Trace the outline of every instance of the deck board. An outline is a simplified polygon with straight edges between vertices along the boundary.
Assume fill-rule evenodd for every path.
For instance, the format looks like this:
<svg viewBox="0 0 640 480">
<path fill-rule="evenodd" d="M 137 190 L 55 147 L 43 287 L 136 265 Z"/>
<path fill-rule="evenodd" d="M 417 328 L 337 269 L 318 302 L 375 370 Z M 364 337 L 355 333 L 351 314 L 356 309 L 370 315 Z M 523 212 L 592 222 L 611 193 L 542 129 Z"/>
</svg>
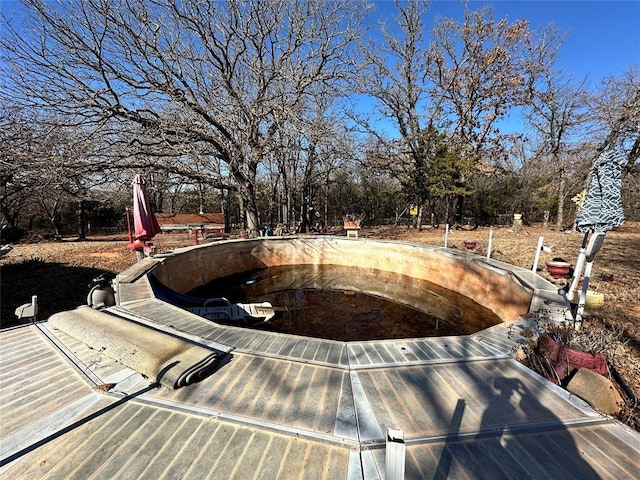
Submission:
<svg viewBox="0 0 640 480">
<path fill-rule="evenodd" d="M 81 378 L 78 372 L 56 353 L 55 349 L 35 325 L 3 332 L 0 338 L 0 364 L 2 383 L 0 390 L 0 423 L 3 437 L 11 435 L 32 423 L 53 414 L 57 411 L 92 393 L 92 387 Z M 0 443 L 2 452 L 9 446 Z M 30 356 L 34 357 L 34 362 L 30 361 Z"/>
<path fill-rule="evenodd" d="M 128 305 L 130 315 L 157 314 L 157 326 L 202 342 L 230 341 L 228 362 L 204 381 L 177 390 L 149 387 L 150 382 L 115 363 L 100 364 L 102 360 L 70 337 L 47 329 L 47 324 L 0 332 L 0 393 L 3 405 L 13 406 L 10 416 L 2 409 L 2 459 L 20 450 L 6 451 L 7 442 L 29 445 L 45 437 L 49 440 L 0 468 L 3 478 L 171 479 L 256 478 L 364 479 L 380 477 L 384 471 L 386 428 L 402 428 L 406 443 L 406 478 L 634 478 L 639 468 L 640 435 L 612 419 L 603 416 L 506 356 L 514 345 L 513 331 L 528 328 L 528 319 L 462 337 L 345 343 L 218 326 L 149 299 Z M 91 387 L 106 377 L 121 378 L 113 393 L 99 394 Z"/>
</svg>

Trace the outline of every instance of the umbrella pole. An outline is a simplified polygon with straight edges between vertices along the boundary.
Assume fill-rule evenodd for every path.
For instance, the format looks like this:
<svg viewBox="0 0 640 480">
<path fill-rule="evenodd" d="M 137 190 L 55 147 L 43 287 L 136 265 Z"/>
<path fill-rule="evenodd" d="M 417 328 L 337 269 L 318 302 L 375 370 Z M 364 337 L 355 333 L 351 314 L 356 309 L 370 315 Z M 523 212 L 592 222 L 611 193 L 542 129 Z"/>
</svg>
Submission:
<svg viewBox="0 0 640 480">
<path fill-rule="evenodd" d="M 586 297 L 588 289 L 588 286 L 591 274 L 592 265 L 596 255 L 600 249 L 606 236 L 606 232 L 595 232 L 592 236 L 588 246 L 587 246 L 584 257 L 586 264 L 582 287 L 575 318 L 575 329 L 580 331 L 582 324 L 582 315 L 583 315 L 586 302 Z"/>
<path fill-rule="evenodd" d="M 133 242 L 133 237 L 130 222 L 130 217 L 129 208 L 127 207 L 125 207 L 126 213 L 126 219 L 128 231 L 128 237 L 130 246 Z"/>
<path fill-rule="evenodd" d="M 584 311 L 586 302 L 586 298 L 591 272 L 593 262 L 587 262 L 584 275 L 583 284 L 579 299 L 575 318 L 574 327 L 577 330 L 581 330 L 582 326 L 582 318 Z"/>
<path fill-rule="evenodd" d="M 572 302 L 576 292 L 579 281 L 581 276 L 585 261 L 587 243 L 589 232 L 587 231 L 584 236 L 582 244 L 575 266 L 571 284 L 568 292 L 567 296 L 570 302 Z"/>
</svg>

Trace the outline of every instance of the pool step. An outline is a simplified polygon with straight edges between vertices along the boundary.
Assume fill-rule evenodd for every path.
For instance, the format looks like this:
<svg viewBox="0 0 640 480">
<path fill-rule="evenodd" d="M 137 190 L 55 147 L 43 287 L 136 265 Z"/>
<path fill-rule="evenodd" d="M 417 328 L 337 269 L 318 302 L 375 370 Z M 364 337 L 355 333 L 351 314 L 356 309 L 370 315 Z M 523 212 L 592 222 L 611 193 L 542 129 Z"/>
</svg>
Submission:
<svg viewBox="0 0 640 480">
<path fill-rule="evenodd" d="M 185 308 L 185 310 L 207 319 L 218 322 L 247 323 L 266 322 L 273 318 L 275 311 L 274 307 L 268 302 L 260 303 L 240 303 L 216 306 L 192 307 Z"/>
</svg>

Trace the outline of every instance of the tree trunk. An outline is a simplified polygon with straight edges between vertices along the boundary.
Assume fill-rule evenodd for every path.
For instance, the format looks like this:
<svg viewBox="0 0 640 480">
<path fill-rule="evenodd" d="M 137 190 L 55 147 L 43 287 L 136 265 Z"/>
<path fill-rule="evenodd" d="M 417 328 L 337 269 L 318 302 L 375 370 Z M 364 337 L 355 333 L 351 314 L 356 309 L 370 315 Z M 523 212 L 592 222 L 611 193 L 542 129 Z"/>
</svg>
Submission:
<svg viewBox="0 0 640 480">
<path fill-rule="evenodd" d="M 451 200 L 450 196 L 446 196 L 445 199 L 445 225 L 449 225 L 451 224 L 450 219 L 450 212 Z"/>
<path fill-rule="evenodd" d="M 558 209 L 556 223 L 556 230 L 561 232 L 564 220 L 563 216 L 565 195 L 566 181 L 564 170 L 561 170 L 558 191 Z"/>
<path fill-rule="evenodd" d="M 308 198 L 303 188 L 302 202 L 300 206 L 299 229 L 299 233 L 306 233 L 308 224 L 307 214 L 308 204 Z"/>
<path fill-rule="evenodd" d="M 328 205 L 330 200 L 329 189 L 330 185 L 328 176 L 325 182 L 325 189 L 324 210 L 323 215 L 324 219 L 323 224 L 323 233 L 326 233 L 329 225 L 329 212 Z"/>
<path fill-rule="evenodd" d="M 456 196 L 455 215 L 455 224 L 458 225 L 462 225 L 463 223 L 464 201 L 464 195 L 460 194 Z"/>
<path fill-rule="evenodd" d="M 78 203 L 78 235 L 79 239 L 86 239 L 85 222 L 85 214 L 84 203 L 81 199 Z M 56 235 L 60 235 L 56 226 Z M 55 222 L 54 225 L 55 227 Z"/>
<path fill-rule="evenodd" d="M 53 227 L 54 232 L 54 236 L 59 237 L 60 237 L 61 233 L 61 231 L 60 227 L 57 222 L 55 216 L 49 219 Z M 82 239 L 86 238 L 84 237 L 86 236 L 78 236 Z"/>
<path fill-rule="evenodd" d="M 229 204 L 228 200 L 230 196 L 228 191 L 225 199 L 225 190 L 221 188 L 221 198 L 222 196 L 221 206 L 224 222 L 224 226 L 225 232 L 230 233 L 230 221 Z"/>
<path fill-rule="evenodd" d="M 279 202 L 279 187 L 277 178 L 272 180 L 271 195 L 270 194 L 268 217 L 268 223 L 274 228 L 278 220 L 279 214 L 279 210 L 278 206 Z"/>
<path fill-rule="evenodd" d="M 230 168 L 231 173 L 236 181 L 238 186 L 238 197 L 240 205 L 240 209 L 242 228 L 246 232 L 249 237 L 256 237 L 260 235 L 259 215 L 256 198 L 255 188 L 259 158 L 258 152 L 253 152 L 253 157 L 244 161 L 246 168 L 242 171 L 235 168 Z M 233 163 L 228 164 L 232 167 Z"/>
<path fill-rule="evenodd" d="M 255 193 L 251 185 L 246 185 L 239 193 L 241 208 L 244 213 L 243 217 L 245 221 L 244 230 L 246 230 L 249 237 L 255 237 L 259 236 L 259 218 L 256 200 L 255 197 Z"/>
<path fill-rule="evenodd" d="M 205 196 L 204 187 L 200 182 L 198 185 L 199 206 L 199 214 L 202 215 L 206 212 L 204 212 L 205 204 L 204 206 L 205 200 Z"/>
</svg>

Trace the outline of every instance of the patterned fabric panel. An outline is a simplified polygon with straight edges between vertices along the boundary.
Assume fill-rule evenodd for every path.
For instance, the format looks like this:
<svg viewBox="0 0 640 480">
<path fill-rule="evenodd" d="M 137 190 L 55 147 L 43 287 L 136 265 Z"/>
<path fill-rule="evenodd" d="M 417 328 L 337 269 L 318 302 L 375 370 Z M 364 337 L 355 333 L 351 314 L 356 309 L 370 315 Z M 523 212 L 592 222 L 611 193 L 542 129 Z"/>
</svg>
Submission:
<svg viewBox="0 0 640 480">
<path fill-rule="evenodd" d="M 584 233 L 591 231 L 604 232 L 624 223 L 624 217 L 621 199 L 621 174 L 622 168 L 626 161 L 623 155 L 618 152 L 610 150 L 602 153 L 594 164 L 593 170 L 584 205 L 579 212 L 577 219 L 577 229 Z"/>
</svg>

